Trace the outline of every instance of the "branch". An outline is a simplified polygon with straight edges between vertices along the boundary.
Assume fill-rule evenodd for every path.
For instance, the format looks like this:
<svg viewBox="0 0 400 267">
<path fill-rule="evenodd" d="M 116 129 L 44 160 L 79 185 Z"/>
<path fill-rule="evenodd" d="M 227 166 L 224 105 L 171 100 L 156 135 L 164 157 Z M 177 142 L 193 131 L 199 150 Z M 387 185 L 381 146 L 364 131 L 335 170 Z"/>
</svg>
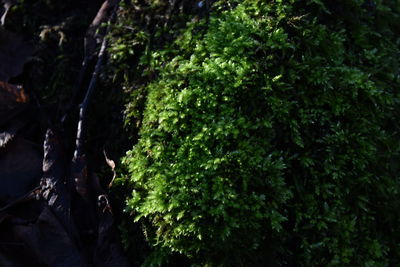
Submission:
<svg viewBox="0 0 400 267">
<path fill-rule="evenodd" d="M 109 26 L 104 35 L 100 50 L 97 57 L 97 62 L 94 69 L 85 97 L 81 105 L 80 104 L 79 118 L 74 156 L 75 159 L 83 155 L 83 147 L 85 126 L 86 124 L 87 111 L 90 101 L 92 95 L 96 86 L 99 74 L 100 73 L 105 54 L 105 51 L 108 44 L 108 40 L 105 36 L 109 31 Z M 93 27 L 93 24 L 97 25 L 102 21 L 104 20 L 105 12 L 105 6 L 109 7 L 110 6 L 114 7 L 113 12 L 109 20 L 111 22 L 115 18 L 118 7 L 119 1 L 112 0 L 114 1 L 105 1 L 103 4 L 90 28 Z M 92 36 L 94 41 L 95 36 Z"/>
<path fill-rule="evenodd" d="M 107 45 L 107 38 L 104 38 L 98 55 L 98 59 L 93 73 L 90 82 L 89 86 L 84 99 L 80 107 L 78 127 L 77 131 L 76 144 L 74 155 L 74 158 L 77 158 L 83 155 L 83 144 L 84 138 L 85 124 L 87 117 L 87 110 L 92 96 L 96 86 L 98 77 L 101 70 L 102 65 L 104 58 L 105 52 Z"/>
<path fill-rule="evenodd" d="M 105 33 L 99 34 L 99 30 L 102 23 L 107 21 L 108 17 L 111 22 L 115 16 L 117 10 L 119 5 L 120 0 L 105 0 L 96 15 L 92 22 L 89 26 L 86 32 L 84 39 L 84 58 L 82 62 L 81 69 L 79 73 L 78 78 L 74 86 L 72 96 L 70 101 L 61 119 L 61 123 L 64 123 L 75 103 L 75 102 L 79 95 L 79 92 L 89 69 L 90 62 L 94 58 L 97 44 L 98 44 L 99 40 L 104 39 L 108 29 L 107 29 Z M 109 13 L 112 8 L 112 13 L 109 17 Z"/>
</svg>

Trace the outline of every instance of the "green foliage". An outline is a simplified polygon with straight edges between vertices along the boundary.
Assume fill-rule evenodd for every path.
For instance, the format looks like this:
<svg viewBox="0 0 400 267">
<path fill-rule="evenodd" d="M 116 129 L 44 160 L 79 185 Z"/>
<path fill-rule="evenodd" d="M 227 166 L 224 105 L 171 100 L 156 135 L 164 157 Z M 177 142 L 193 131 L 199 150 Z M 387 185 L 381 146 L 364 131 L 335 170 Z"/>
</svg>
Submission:
<svg viewBox="0 0 400 267">
<path fill-rule="evenodd" d="M 153 50 L 148 64 L 159 75 L 145 88 L 147 97 L 138 142 L 123 160 L 126 171 L 120 181 L 128 180 L 132 189 L 127 206 L 134 219 L 143 223 L 148 240 L 154 245 L 156 251 L 148 264 L 160 264 L 169 253 L 176 252 L 190 257 L 194 263 L 217 265 L 239 265 L 364 266 L 392 266 L 400 264 L 399 193 L 399 91 L 399 10 L 394 3 L 351 0 L 341 4 L 334 1 L 249 1 L 218 1 L 209 20 L 192 20 L 172 44 Z M 134 108 L 127 117 L 128 122 L 137 116 Z"/>
<path fill-rule="evenodd" d="M 121 86 L 125 92 L 124 96 L 129 95 L 130 97 L 126 99 L 126 116 L 125 125 L 132 133 L 132 139 L 136 139 L 137 135 L 136 133 L 141 125 L 144 107 L 147 95 L 146 85 L 155 78 L 160 70 L 160 58 L 162 55 L 164 61 L 169 54 L 171 58 L 177 53 L 172 53 L 172 48 L 168 46 L 168 40 L 174 40 L 180 33 L 182 28 L 186 26 L 187 15 L 180 12 L 177 13 L 169 8 L 167 0 L 161 0 L 157 1 L 149 0 L 142 1 L 134 0 L 129 1 L 122 1 L 120 4 L 121 8 L 119 13 L 117 22 L 112 25 L 112 29 L 109 37 L 111 41 L 109 51 L 108 51 L 111 56 L 107 67 L 108 71 L 107 77 L 110 83 L 117 84 Z"/>
</svg>

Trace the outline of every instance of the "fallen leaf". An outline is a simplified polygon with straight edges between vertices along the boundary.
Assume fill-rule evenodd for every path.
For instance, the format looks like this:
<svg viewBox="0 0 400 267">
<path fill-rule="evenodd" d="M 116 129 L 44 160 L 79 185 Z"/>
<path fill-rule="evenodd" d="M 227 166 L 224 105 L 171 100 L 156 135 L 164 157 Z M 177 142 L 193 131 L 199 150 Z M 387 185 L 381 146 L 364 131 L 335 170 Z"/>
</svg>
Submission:
<svg viewBox="0 0 400 267">
<path fill-rule="evenodd" d="M 8 202 L 25 194 L 37 185 L 40 179 L 42 173 L 41 169 L 42 163 L 42 158 L 38 148 L 35 145 L 21 137 L 17 137 L 8 144 L 8 145 L 0 149 L 0 201 L 4 202 Z"/>
<path fill-rule="evenodd" d="M 21 37 L 2 28 L 0 28 L 0 81 L 8 81 L 10 78 L 15 77 L 22 73 L 23 67 L 26 62 L 33 51 L 32 47 L 27 43 Z"/>
<path fill-rule="evenodd" d="M 107 165 L 111 168 L 111 169 L 113 173 L 113 177 L 110 182 L 108 186 L 110 188 L 111 188 L 114 181 L 116 177 L 116 173 L 115 168 L 116 166 L 114 161 L 108 158 L 106 153 L 104 149 L 103 152 Z"/>
<path fill-rule="evenodd" d="M 8 109 L 12 108 L 21 103 L 27 103 L 29 102 L 29 98 L 22 86 L 18 85 L 15 85 L 0 81 L 0 104 L 1 110 Z"/>
<path fill-rule="evenodd" d="M 5 128 L 2 132 L 0 128 L 0 148 L 4 147 L 15 137 L 17 133 L 24 125 L 24 123 L 19 120 L 16 120 L 12 122 L 11 125 Z"/>
</svg>

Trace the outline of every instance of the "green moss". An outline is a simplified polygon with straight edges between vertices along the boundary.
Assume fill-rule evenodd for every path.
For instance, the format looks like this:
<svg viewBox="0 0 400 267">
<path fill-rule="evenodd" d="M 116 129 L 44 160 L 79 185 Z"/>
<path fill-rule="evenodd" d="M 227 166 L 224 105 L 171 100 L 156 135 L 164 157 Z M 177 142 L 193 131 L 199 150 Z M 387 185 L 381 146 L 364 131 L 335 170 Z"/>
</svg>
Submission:
<svg viewBox="0 0 400 267">
<path fill-rule="evenodd" d="M 160 256 L 153 257 L 154 262 L 174 251 L 190 257 L 194 263 L 217 265 L 241 265 L 294 264 L 304 266 L 383 266 L 399 264 L 399 199 L 398 161 L 399 157 L 398 118 L 399 93 L 397 89 L 399 57 L 398 34 L 399 10 L 393 5 L 378 1 L 371 9 L 362 1 L 353 0 L 343 4 L 332 1 L 266 1 L 221 2 L 216 4 L 209 22 L 203 20 L 188 22 L 186 31 L 176 37 L 175 42 L 161 50 L 154 50 L 149 64 L 160 74 L 146 87 L 147 95 L 138 142 L 122 161 L 127 169 L 120 181 L 128 179 L 133 194 L 128 199 L 128 209 L 133 216 L 132 221 L 141 221 L 147 228 L 148 238 Z"/>
</svg>

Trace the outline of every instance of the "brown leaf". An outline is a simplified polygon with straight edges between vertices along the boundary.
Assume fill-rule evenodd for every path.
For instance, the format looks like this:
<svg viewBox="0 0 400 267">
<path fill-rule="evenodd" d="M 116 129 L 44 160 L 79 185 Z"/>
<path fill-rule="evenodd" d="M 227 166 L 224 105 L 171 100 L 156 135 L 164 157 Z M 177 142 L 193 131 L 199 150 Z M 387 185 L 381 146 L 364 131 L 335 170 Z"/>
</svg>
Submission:
<svg viewBox="0 0 400 267">
<path fill-rule="evenodd" d="M 110 167 L 113 173 L 113 177 L 108 186 L 110 189 L 116 177 L 116 173 L 115 168 L 116 167 L 115 162 L 111 159 L 108 158 L 106 153 L 104 149 L 103 151 L 107 165 Z"/>
<path fill-rule="evenodd" d="M 22 86 L 14 85 L 4 82 L 0 82 L 0 127 L 4 124 L 10 121 L 10 119 L 14 117 L 26 108 L 28 101 L 29 103 L 29 98 Z M 3 130 L 0 128 L 0 132 Z M 1 66 L 1 61 L 0 64 Z"/>
<path fill-rule="evenodd" d="M 22 86 L 10 84 L 5 82 L 0 81 L 0 110 L 3 110 L 12 108 L 21 103 L 25 103 L 29 102 L 29 98 Z"/>
</svg>

